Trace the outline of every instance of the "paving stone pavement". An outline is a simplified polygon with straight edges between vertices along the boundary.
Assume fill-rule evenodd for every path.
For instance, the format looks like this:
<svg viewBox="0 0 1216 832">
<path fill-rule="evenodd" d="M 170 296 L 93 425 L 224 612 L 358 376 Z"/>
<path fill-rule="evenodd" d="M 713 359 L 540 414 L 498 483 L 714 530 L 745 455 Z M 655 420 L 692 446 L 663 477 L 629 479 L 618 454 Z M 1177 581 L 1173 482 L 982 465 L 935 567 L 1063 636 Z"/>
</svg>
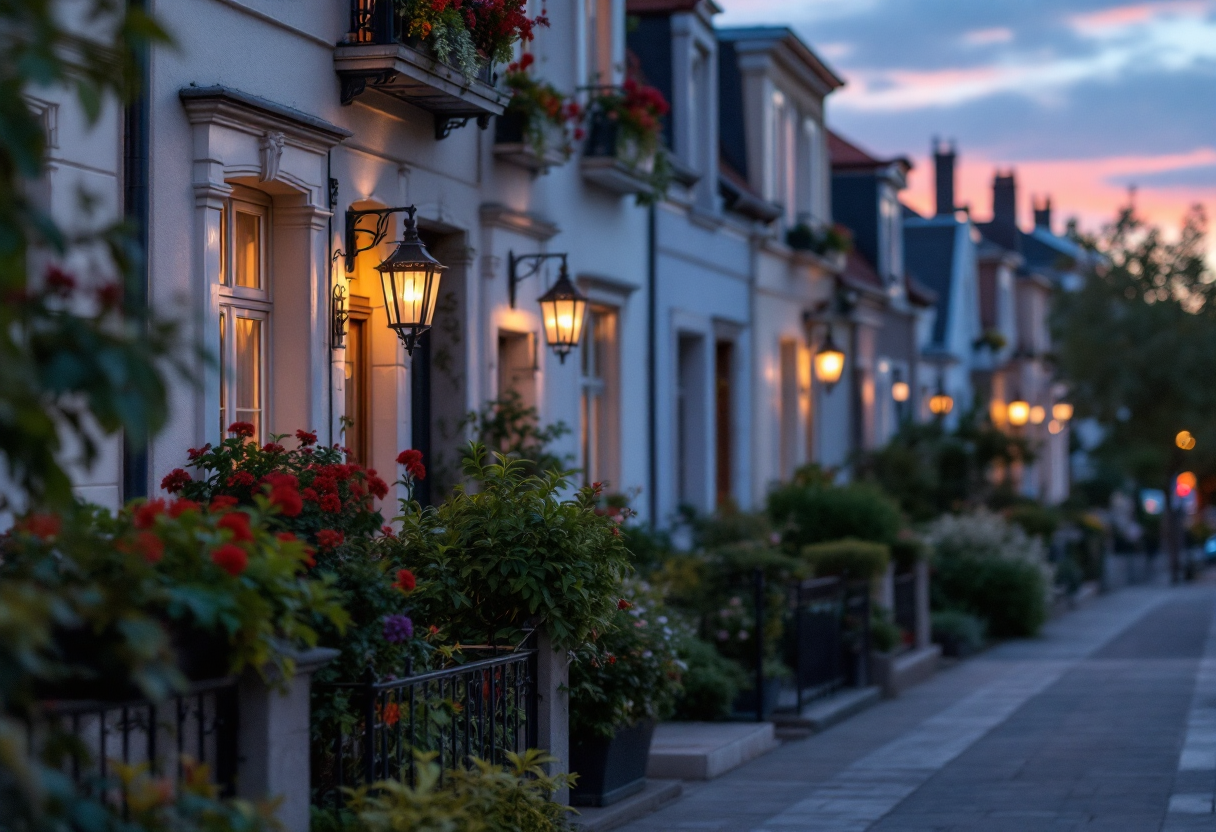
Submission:
<svg viewBox="0 0 1216 832">
<path fill-rule="evenodd" d="M 1104 596 L 1088 607 L 1050 623 L 1040 638 L 1007 643 L 938 674 L 934 679 L 814 737 L 795 741 L 713 782 L 687 785 L 684 797 L 661 811 L 621 828 L 625 832 L 708 829 L 717 832 L 1062 832 L 1070 830 L 1125 832 L 1216 830 L 1216 583 L 1177 588 L 1139 587 Z"/>
</svg>

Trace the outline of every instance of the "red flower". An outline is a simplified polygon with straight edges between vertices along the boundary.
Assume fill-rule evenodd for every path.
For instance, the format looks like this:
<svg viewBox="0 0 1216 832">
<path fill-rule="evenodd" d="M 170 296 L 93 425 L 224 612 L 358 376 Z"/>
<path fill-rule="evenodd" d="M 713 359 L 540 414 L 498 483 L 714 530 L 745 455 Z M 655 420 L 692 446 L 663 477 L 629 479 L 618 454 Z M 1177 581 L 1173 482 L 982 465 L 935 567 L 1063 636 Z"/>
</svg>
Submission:
<svg viewBox="0 0 1216 832">
<path fill-rule="evenodd" d="M 201 448 L 194 448 L 188 449 L 188 458 L 190 461 L 194 461 L 205 454 L 211 447 L 209 443 L 207 443 Z"/>
<path fill-rule="evenodd" d="M 226 487 L 231 488 L 247 488 L 251 486 L 255 483 L 255 479 L 253 475 L 246 471 L 238 471 L 230 476 L 226 482 Z"/>
<path fill-rule="evenodd" d="M 228 428 L 228 432 L 236 436 L 246 438 L 254 436 L 256 431 L 255 427 L 252 423 L 239 421 L 231 424 Z"/>
<path fill-rule="evenodd" d="M 294 543 L 300 541 L 293 533 L 284 531 L 285 532 L 278 532 L 275 536 L 280 542 L 289 543 Z"/>
<path fill-rule="evenodd" d="M 262 446 L 262 452 L 269 454 L 280 454 L 285 452 L 285 448 L 281 445 L 276 443 L 268 443 Z"/>
<path fill-rule="evenodd" d="M 166 511 L 166 502 L 162 499 L 149 500 L 136 507 L 133 513 L 133 525 L 138 529 L 144 529 L 151 528 L 155 523 L 156 517 Z"/>
<path fill-rule="evenodd" d="M 121 304 L 123 293 L 122 287 L 117 282 L 111 282 L 102 285 L 97 290 L 97 295 L 98 301 L 103 310 L 108 310 L 116 308 Z"/>
<path fill-rule="evenodd" d="M 45 513 L 36 513 L 28 515 L 18 526 L 19 529 L 41 540 L 46 540 L 59 534 L 62 526 L 61 519 L 56 515 Z"/>
<path fill-rule="evenodd" d="M 633 604 L 627 600 L 623 598 L 618 600 L 617 604 L 618 610 L 626 610 L 632 608 Z"/>
<path fill-rule="evenodd" d="M 156 534 L 150 531 L 141 531 L 136 538 L 136 547 L 138 551 L 148 563 L 155 564 L 162 560 L 164 555 L 164 544 Z"/>
<path fill-rule="evenodd" d="M 295 432 L 296 439 L 297 438 L 301 445 L 305 447 L 316 444 L 317 440 L 317 435 L 315 431 L 307 431 L 300 429 Z"/>
<path fill-rule="evenodd" d="M 392 586 L 405 592 L 409 592 L 414 590 L 416 586 L 416 579 L 413 573 L 407 569 L 402 569 L 397 571 L 396 580 Z"/>
<path fill-rule="evenodd" d="M 194 501 L 187 499 L 181 498 L 173 501 L 168 508 L 168 513 L 170 517 L 175 519 L 179 517 L 184 513 L 188 511 L 196 511 L 201 508 L 200 504 Z"/>
<path fill-rule="evenodd" d="M 218 528 L 230 531 L 234 542 L 244 542 L 253 540 L 253 535 L 250 525 L 249 515 L 241 511 L 234 511 L 223 515 L 217 523 Z"/>
<path fill-rule="evenodd" d="M 76 281 L 74 277 L 57 266 L 51 266 L 47 271 L 45 281 L 48 288 L 56 294 L 64 296 L 70 295 L 76 286 Z"/>
<path fill-rule="evenodd" d="M 414 449 L 408 449 L 401 452 L 397 458 L 397 463 L 405 468 L 407 475 L 414 479 L 418 480 L 425 479 L 426 471 L 423 461 L 423 457 L 422 452 Z"/>
<path fill-rule="evenodd" d="M 319 500 L 319 496 L 313 488 L 306 488 L 301 491 L 301 495 L 303 499 L 312 502 L 316 502 Z"/>
<path fill-rule="evenodd" d="M 238 498 L 227 495 L 216 495 L 210 500 L 209 509 L 213 512 L 222 512 L 237 506 L 239 502 Z"/>
<path fill-rule="evenodd" d="M 299 492 L 294 489 L 284 488 L 276 488 L 271 491 L 270 500 L 271 505 L 278 507 L 281 514 L 287 517 L 296 517 L 303 511 L 303 501 Z"/>
<path fill-rule="evenodd" d="M 615 655 L 608 654 L 606 661 L 607 661 L 607 664 L 612 665 L 616 663 L 617 659 Z"/>
<path fill-rule="evenodd" d="M 175 468 L 161 480 L 161 489 L 170 493 L 177 493 L 184 487 L 191 482 L 191 477 L 184 469 Z"/>
<path fill-rule="evenodd" d="M 222 569 L 234 577 L 240 575 L 246 568 L 248 564 L 248 556 L 242 548 L 231 543 L 227 543 L 213 550 L 211 557 L 212 561 Z"/>
<path fill-rule="evenodd" d="M 388 493 L 388 484 L 381 478 L 373 474 L 369 477 L 367 487 L 369 492 L 378 499 L 384 500 Z"/>
<path fill-rule="evenodd" d="M 344 542 L 344 535 L 340 532 L 330 529 L 321 529 L 316 533 L 316 537 L 318 545 L 322 550 L 332 549 Z"/>
<path fill-rule="evenodd" d="M 393 528 L 389 525 L 385 525 L 380 529 L 383 535 L 388 538 L 395 538 L 395 532 Z"/>
<path fill-rule="evenodd" d="M 341 511 L 342 505 L 341 500 L 337 494 L 326 494 L 320 499 L 319 506 L 322 511 L 329 513 L 337 513 Z"/>
<path fill-rule="evenodd" d="M 318 475 L 313 479 L 312 486 L 315 491 L 322 494 L 336 494 L 337 490 L 337 481 L 334 477 L 325 475 Z"/>
</svg>

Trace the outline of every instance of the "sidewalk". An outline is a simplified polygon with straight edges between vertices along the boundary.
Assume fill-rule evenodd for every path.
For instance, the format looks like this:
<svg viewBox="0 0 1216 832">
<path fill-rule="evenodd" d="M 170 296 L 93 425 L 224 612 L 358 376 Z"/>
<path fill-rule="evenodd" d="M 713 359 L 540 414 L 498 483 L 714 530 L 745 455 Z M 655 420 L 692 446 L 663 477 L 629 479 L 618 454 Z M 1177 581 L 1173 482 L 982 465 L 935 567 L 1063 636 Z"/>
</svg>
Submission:
<svg viewBox="0 0 1216 832">
<path fill-rule="evenodd" d="M 709 784 L 686 783 L 683 797 L 656 813 L 621 828 L 630 832 L 691 829 L 730 832 L 862 832 L 866 830 L 982 830 L 988 832 L 1071 829 L 1157 830 L 1167 816 L 1174 790 L 1201 657 L 1216 641 L 1208 638 L 1216 602 L 1216 586 L 1138 587 L 1100 598 L 1089 607 L 1047 624 L 1040 639 L 1007 643 L 939 674 L 936 678 L 816 736 L 787 745 Z M 1195 749 L 1212 740 L 1211 782 L 1190 774 L 1169 816 L 1173 829 L 1216 828 L 1216 815 L 1196 816 L 1216 789 L 1216 719 L 1209 734 L 1196 728 Z M 1209 674 L 1216 685 L 1215 656 Z"/>
</svg>

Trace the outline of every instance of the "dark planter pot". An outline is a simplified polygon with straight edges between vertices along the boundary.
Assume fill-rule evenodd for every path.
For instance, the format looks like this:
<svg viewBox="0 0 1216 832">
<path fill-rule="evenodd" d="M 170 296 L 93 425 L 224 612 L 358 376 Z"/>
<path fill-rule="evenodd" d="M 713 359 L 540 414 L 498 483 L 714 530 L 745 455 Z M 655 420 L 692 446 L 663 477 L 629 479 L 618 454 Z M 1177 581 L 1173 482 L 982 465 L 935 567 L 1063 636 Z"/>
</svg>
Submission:
<svg viewBox="0 0 1216 832">
<path fill-rule="evenodd" d="M 737 696 L 732 706 L 733 714 L 737 717 L 750 718 L 755 717 L 757 700 L 755 689 L 741 691 Z M 762 716 L 766 718 L 776 710 L 778 704 L 780 689 L 780 680 L 775 678 L 766 678 L 764 683 Z"/>
<path fill-rule="evenodd" d="M 645 721 L 619 731 L 609 740 L 598 736 L 583 737 L 571 736 L 570 757 L 571 770 L 579 774 L 578 783 L 571 791 L 571 805 L 598 807 L 607 806 L 639 792 L 644 788 L 647 762 L 655 725 L 654 721 Z"/>
<path fill-rule="evenodd" d="M 599 112 L 593 112 L 584 149 L 584 154 L 589 157 L 616 157 L 618 144 L 619 122 L 609 119 Z"/>
<path fill-rule="evenodd" d="M 496 118 L 495 131 L 495 142 L 501 144 L 524 143 L 527 123 L 526 117 L 521 113 L 508 110 Z"/>
</svg>

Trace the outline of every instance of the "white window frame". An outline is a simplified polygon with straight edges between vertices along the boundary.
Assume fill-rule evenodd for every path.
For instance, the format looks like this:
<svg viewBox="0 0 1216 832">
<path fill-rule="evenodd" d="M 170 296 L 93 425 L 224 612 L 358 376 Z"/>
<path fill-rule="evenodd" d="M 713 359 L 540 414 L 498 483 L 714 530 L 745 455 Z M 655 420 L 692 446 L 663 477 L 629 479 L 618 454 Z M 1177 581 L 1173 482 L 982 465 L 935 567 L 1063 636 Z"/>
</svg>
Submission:
<svg viewBox="0 0 1216 832">
<path fill-rule="evenodd" d="M 220 437 L 227 436 L 227 426 L 238 420 L 236 402 L 237 388 L 236 363 L 236 318 L 260 320 L 260 348 L 261 368 L 258 391 L 260 406 L 259 432 L 252 438 L 259 442 L 265 441 L 270 415 L 271 372 L 274 365 L 272 353 L 272 285 L 271 244 L 272 216 L 270 198 L 252 189 L 235 186 L 232 196 L 226 200 L 222 211 L 220 283 L 218 287 L 220 340 Z M 242 287 L 235 284 L 235 219 L 238 211 L 260 217 L 259 288 Z"/>
</svg>

